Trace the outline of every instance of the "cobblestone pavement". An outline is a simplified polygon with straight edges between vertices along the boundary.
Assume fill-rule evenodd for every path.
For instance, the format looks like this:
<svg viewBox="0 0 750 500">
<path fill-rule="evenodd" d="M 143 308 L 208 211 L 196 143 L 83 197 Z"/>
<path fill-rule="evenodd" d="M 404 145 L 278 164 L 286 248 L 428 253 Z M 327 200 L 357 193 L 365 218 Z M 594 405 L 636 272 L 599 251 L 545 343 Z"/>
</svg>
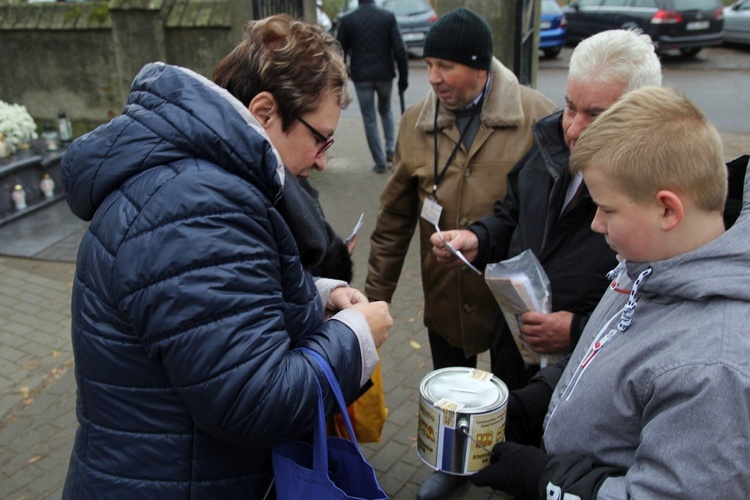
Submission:
<svg viewBox="0 0 750 500">
<path fill-rule="evenodd" d="M 0 229 L 0 499 L 43 499 L 60 497 L 75 431 L 75 385 L 69 327 L 69 306 L 74 267 L 74 253 L 86 225 L 72 217 L 63 202 L 44 210 L 45 214 L 25 217 Z M 432 472 L 416 454 L 416 436 L 419 382 L 432 369 L 426 332 L 422 322 L 423 302 L 416 245 L 412 245 L 391 308 L 394 324 L 390 338 L 381 349 L 384 383 L 389 414 L 382 443 L 362 445 L 365 455 L 375 468 L 384 491 L 393 499 L 413 499 L 420 483 Z M 374 227 L 379 195 L 388 175 L 374 175 L 356 103 L 342 116 L 326 172 L 312 175 L 311 182 L 319 191 L 324 211 L 335 229 L 342 235 L 348 234 L 362 211 L 365 217 L 354 259 L 353 287 L 363 288 L 369 249 L 369 235 Z M 728 160 L 750 150 L 750 134 L 723 134 Z M 503 499 L 504 495 L 467 485 L 453 495 L 452 499 Z M 480 367 L 488 369 L 488 355 L 480 356 Z"/>
</svg>

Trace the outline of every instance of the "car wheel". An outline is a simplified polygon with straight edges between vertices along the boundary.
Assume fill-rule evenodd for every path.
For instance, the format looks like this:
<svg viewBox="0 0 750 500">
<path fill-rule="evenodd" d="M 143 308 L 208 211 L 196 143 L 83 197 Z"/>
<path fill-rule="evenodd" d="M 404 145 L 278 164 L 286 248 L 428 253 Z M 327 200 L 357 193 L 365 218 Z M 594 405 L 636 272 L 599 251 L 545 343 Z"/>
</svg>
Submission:
<svg viewBox="0 0 750 500">
<path fill-rule="evenodd" d="M 680 52 L 683 56 L 688 57 L 693 57 L 699 53 L 702 49 L 702 47 L 695 47 L 691 48 L 686 48 L 680 49 Z"/>
<path fill-rule="evenodd" d="M 550 59 L 555 58 L 559 55 L 561 51 L 561 47 L 550 47 L 548 48 L 544 48 L 543 50 L 545 57 Z"/>
</svg>

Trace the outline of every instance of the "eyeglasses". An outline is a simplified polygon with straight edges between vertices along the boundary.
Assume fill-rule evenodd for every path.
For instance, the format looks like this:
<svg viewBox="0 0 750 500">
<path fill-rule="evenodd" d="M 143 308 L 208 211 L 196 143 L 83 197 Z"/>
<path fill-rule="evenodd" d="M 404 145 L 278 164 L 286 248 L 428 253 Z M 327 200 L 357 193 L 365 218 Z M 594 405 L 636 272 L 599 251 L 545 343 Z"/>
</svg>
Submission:
<svg viewBox="0 0 750 500">
<path fill-rule="evenodd" d="M 318 140 L 322 143 L 318 150 L 316 154 L 316 158 L 318 157 L 326 151 L 333 145 L 334 141 L 333 137 L 327 137 L 301 118 L 297 118 L 300 122 L 308 128 L 316 138 Z"/>
</svg>

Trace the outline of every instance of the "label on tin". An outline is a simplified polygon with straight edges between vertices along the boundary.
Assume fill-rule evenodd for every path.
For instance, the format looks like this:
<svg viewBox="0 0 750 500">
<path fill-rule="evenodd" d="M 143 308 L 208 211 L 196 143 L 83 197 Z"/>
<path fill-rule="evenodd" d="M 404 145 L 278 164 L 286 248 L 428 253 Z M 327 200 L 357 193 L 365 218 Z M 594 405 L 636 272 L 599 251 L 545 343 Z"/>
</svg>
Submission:
<svg viewBox="0 0 750 500">
<path fill-rule="evenodd" d="M 507 387 L 489 372 L 462 367 L 448 367 L 430 373 L 421 381 L 418 423 L 417 450 L 420 458 L 433 469 L 459 475 L 471 475 L 490 464 L 491 450 L 496 443 L 504 439 L 505 422 L 508 393 Z"/>
<path fill-rule="evenodd" d="M 464 404 L 458 403 L 444 398 L 434 404 L 435 407 L 443 410 L 444 418 L 443 426 L 455 427 L 455 414 L 466 406 Z"/>
<path fill-rule="evenodd" d="M 483 382 L 487 382 L 490 381 L 493 375 L 492 373 L 479 369 L 472 369 L 467 373 L 467 377 L 479 380 Z"/>
<path fill-rule="evenodd" d="M 424 461 L 434 468 L 442 461 L 442 447 L 437 446 L 439 442 L 442 442 L 443 424 L 443 411 L 430 405 L 420 402 L 419 409 L 419 415 L 417 441 L 418 452 Z"/>
<path fill-rule="evenodd" d="M 504 440 L 504 434 L 506 418 L 506 411 L 507 407 L 505 405 L 497 411 L 491 413 L 485 414 L 472 415 L 470 419 L 471 422 L 469 431 L 472 439 L 468 440 L 469 452 L 467 455 L 466 468 L 466 472 L 476 472 L 484 468 L 490 464 L 490 452 L 496 443 Z"/>
</svg>

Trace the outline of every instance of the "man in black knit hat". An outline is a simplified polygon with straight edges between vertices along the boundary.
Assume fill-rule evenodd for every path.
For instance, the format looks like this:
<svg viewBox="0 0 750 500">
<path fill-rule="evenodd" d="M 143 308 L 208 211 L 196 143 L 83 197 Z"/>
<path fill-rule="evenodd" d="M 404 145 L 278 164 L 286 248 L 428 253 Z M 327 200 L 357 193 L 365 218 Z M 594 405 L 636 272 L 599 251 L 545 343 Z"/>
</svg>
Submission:
<svg viewBox="0 0 750 500">
<path fill-rule="evenodd" d="M 520 85 L 516 77 L 493 56 L 493 41 L 490 28 L 484 19 L 469 9 L 458 8 L 439 18 L 426 37 L 423 56 L 428 67 L 431 90 L 423 100 L 406 110 L 400 124 L 392 172 L 381 196 L 376 226 L 372 236 L 365 292 L 370 299 L 391 302 L 415 227 L 419 226 L 423 287 L 425 300 L 424 319 L 435 369 L 453 366 L 476 367 L 478 354 L 490 348 L 495 300 L 481 276 L 466 267 L 447 269 L 434 259 L 430 239 L 437 225 L 442 230 L 463 228 L 492 212 L 493 202 L 504 197 L 506 175 L 533 144 L 531 125 L 554 110 L 555 104 L 534 90 Z M 465 477 L 438 472 L 428 478 L 417 493 L 420 499 L 443 498 L 465 482 Z"/>
<path fill-rule="evenodd" d="M 405 46 L 400 34 L 396 18 L 392 12 L 374 5 L 374 0 L 360 0 L 358 9 L 343 17 L 337 30 L 337 38 L 349 60 L 349 72 L 354 85 L 362 116 L 368 145 L 375 164 L 373 170 L 377 173 L 385 173 L 386 163 L 392 161 L 395 141 L 394 122 L 391 106 L 391 96 L 394 76 L 394 60 L 398 68 L 399 77 L 398 82 L 399 93 L 405 91 L 408 85 L 408 59 Z M 385 152 L 381 144 L 378 126 L 378 115 L 380 116 L 385 142 Z M 377 96 L 377 115 L 375 100 Z"/>
</svg>

